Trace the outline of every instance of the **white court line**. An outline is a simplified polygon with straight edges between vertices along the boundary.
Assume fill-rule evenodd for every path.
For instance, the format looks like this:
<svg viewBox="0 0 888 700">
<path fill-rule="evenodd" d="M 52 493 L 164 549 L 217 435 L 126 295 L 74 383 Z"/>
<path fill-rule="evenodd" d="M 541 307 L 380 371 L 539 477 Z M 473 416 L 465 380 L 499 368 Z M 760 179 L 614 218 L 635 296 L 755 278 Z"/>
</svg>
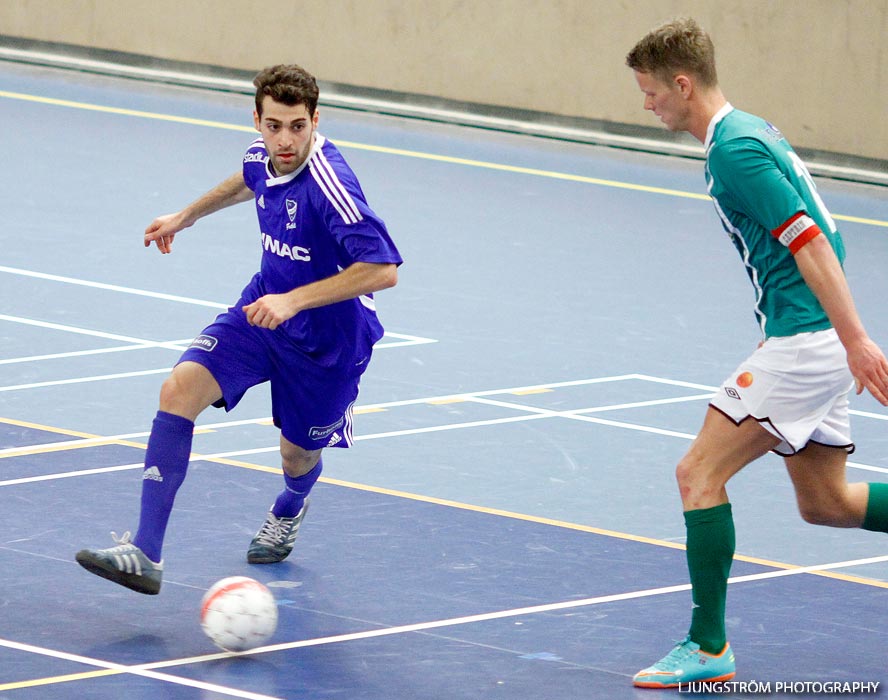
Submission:
<svg viewBox="0 0 888 700">
<path fill-rule="evenodd" d="M 30 452 L 53 448 L 71 448 L 87 446 L 91 444 L 102 444 L 149 437 L 150 431 L 135 432 L 108 436 L 99 436 L 87 438 L 80 438 L 73 440 L 59 440 L 51 442 L 10 448 L 0 449 L 0 458 L 19 452 L 26 451 Z M 272 424 L 272 417 L 263 418 L 245 419 L 206 424 L 199 424 L 194 427 L 196 431 L 209 431 L 217 429 L 264 423 Z"/>
<path fill-rule="evenodd" d="M 139 345 L 144 345 L 162 347 L 173 346 L 173 342 L 154 341 L 89 329 L 31 319 L 3 314 L 0 314 L 0 321 L 5 321 L 45 328 L 106 339 L 115 340 L 132 343 Z M 182 349 L 176 344 L 173 349 L 181 350 Z"/>
<path fill-rule="evenodd" d="M 189 338 L 177 341 L 163 341 L 159 343 L 151 342 L 121 346 L 39 355 L 5 359 L 0 360 L 0 365 L 14 364 L 57 359 L 65 359 L 77 357 L 156 348 L 185 350 L 192 339 Z"/>
<path fill-rule="evenodd" d="M 16 364 L 29 362 L 71 358 L 85 356 L 157 348 L 175 350 L 179 352 L 185 351 L 193 339 L 188 338 L 171 341 L 145 341 L 130 345 L 30 356 L 0 360 L 0 365 Z M 435 339 L 386 332 L 385 337 L 391 337 L 402 338 L 402 340 L 387 342 L 383 339 L 374 346 L 375 350 L 426 344 L 437 343 Z"/>
<path fill-rule="evenodd" d="M 370 411 L 414 405 L 467 401 L 476 397 L 539 391 L 545 389 L 594 384 L 633 379 L 638 375 L 616 375 L 614 376 L 526 386 L 481 391 L 472 393 L 452 394 L 363 405 L 356 407 L 356 411 Z M 61 446 L 76 446 L 94 443 L 102 443 L 146 437 L 151 433 L 147 431 L 141 432 L 54 442 L 12 448 L 0 449 L 0 457 L 23 451 L 29 451 Z M 252 418 L 196 425 L 196 429 L 209 430 L 272 422 L 272 417 Z M 492 421 L 478 421 L 467 424 L 453 424 L 457 427 L 470 427 L 495 424 L 504 420 L 512 422 L 516 419 L 501 419 Z M 396 434 L 415 434 L 415 430 L 426 431 L 426 429 L 414 429 L 414 431 L 400 432 Z M 521 406 L 521 411 L 527 411 L 528 407 Z M 372 439 L 369 435 L 359 439 Z M 450 429 L 446 426 L 437 429 Z"/>
<path fill-rule="evenodd" d="M 384 338 L 374 345 L 374 349 L 401 347 L 426 344 L 431 344 L 439 342 L 435 339 L 385 331 Z M 401 339 L 399 341 L 389 342 L 384 341 L 388 337 Z"/>
<path fill-rule="evenodd" d="M 353 436 L 355 441 L 379 439 L 410 435 L 520 422 L 553 417 L 549 415 L 533 414 L 535 415 L 523 415 L 506 418 L 450 424 L 364 435 Z M 4 449 L 0 451 L 0 458 L 13 457 L 18 453 L 28 454 L 46 448 L 62 446 L 80 446 L 92 443 L 110 443 L 124 438 L 107 437 L 109 438 L 91 438 L 82 440 L 64 441 Z M 106 471 L 114 471 L 144 466 L 140 464 L 109 467 L 82 471 L 68 472 L 0 481 L 0 487 L 73 476 L 102 473 Z M 203 455 L 192 455 L 191 461 L 231 458 L 274 452 L 279 452 L 280 445 L 266 447 L 254 448 Z M 147 433 L 131 434 L 131 437 L 147 437 Z"/>
<path fill-rule="evenodd" d="M 578 414 L 707 399 L 710 394 L 688 396 L 561 411 L 555 411 L 507 402 L 489 402 L 494 405 L 531 414 L 531 415 L 448 424 L 355 436 L 356 441 L 427 433 L 466 428 L 481 427 L 548 417 L 560 417 L 693 440 L 694 434 L 666 430 L 627 422 L 599 419 Z M 717 390 L 709 386 L 637 374 L 612 376 L 480 391 L 472 393 L 452 394 L 372 404 L 357 407 L 356 411 L 368 411 L 415 405 L 467 401 L 483 403 L 482 397 L 506 394 L 518 394 L 549 389 L 631 380 L 653 381 L 670 385 Z M 47 443 L 0 450 L 0 457 L 22 452 L 67 445 L 72 446 L 148 437 L 148 431 L 109 436 Z M 210 430 L 271 422 L 269 417 L 196 425 L 197 429 Z M 249 449 L 212 455 L 218 458 L 236 457 L 277 451 L 280 447 Z M 846 466 L 881 473 L 888 473 L 888 469 L 849 461 Z M 861 416 L 884 419 L 888 416 L 858 411 Z"/>
<path fill-rule="evenodd" d="M 4 392 L 42 388 L 100 381 L 124 379 L 129 378 L 168 373 L 173 369 L 170 367 L 157 369 L 109 374 L 59 380 L 46 381 L 15 385 L 11 385 L 0 387 L 0 392 Z"/>
<path fill-rule="evenodd" d="M 0 386 L 0 392 L 16 391 L 84 383 L 122 379 L 167 373 L 171 371 L 172 367 L 99 375 L 57 380 L 52 380 L 13 385 Z M 186 348 L 176 344 L 181 341 L 157 342 L 132 338 L 135 345 L 128 348 L 119 348 L 69 353 L 53 356 L 45 356 L 37 359 L 45 359 L 49 357 L 66 357 L 81 354 L 94 354 L 131 349 L 160 348 L 176 350 L 181 352 Z M 389 343 L 382 341 L 374 346 L 374 350 L 425 344 L 439 342 L 433 339 L 387 333 L 386 335 L 408 339 Z M 92 332 L 80 330 L 81 333 L 103 337 L 111 337 L 110 333 Z M 34 358 L 18 358 L 12 360 L 0 361 L 0 364 L 13 363 Z M 32 325 L 57 325 L 34 322 Z M 9 319 L 0 314 L 0 321 Z M 125 336 L 116 336 L 115 339 L 125 339 Z"/>
<path fill-rule="evenodd" d="M 572 386 L 635 379 L 636 375 L 617 376 L 505 389 L 481 391 L 474 394 L 448 395 L 444 397 L 430 397 L 358 406 L 356 411 L 423 404 L 448 403 L 456 400 L 484 404 L 521 412 L 523 415 L 422 427 L 355 436 L 355 441 L 379 439 L 522 422 L 547 418 L 563 418 L 690 440 L 696 438 L 695 434 L 674 431 L 633 423 L 596 418 L 582 414 L 593 412 L 660 405 L 708 399 L 711 393 L 602 406 L 558 411 L 509 402 L 491 400 L 482 397 L 507 393 L 512 394 L 558 386 Z M 0 450 L 0 458 L 52 448 L 81 446 L 93 443 L 112 443 L 116 441 L 148 437 L 148 431 L 110 436 L 53 442 Z M 0 487 L 61 478 L 129 469 L 142 468 L 142 464 L 135 464 L 81 471 L 69 472 L 0 481 Z M 279 452 L 279 445 L 254 448 L 203 455 L 193 455 L 191 460 L 229 459 L 258 454 Z M 271 418 L 259 418 L 197 425 L 196 430 L 213 430 L 252 424 L 268 423 Z M 848 461 L 846 467 L 887 474 L 887 468 Z"/>
<path fill-rule="evenodd" d="M 888 468 L 881 467 L 848 461 L 846 463 L 846 467 L 850 468 L 854 468 L 866 471 L 876 472 L 877 473 L 888 474 Z"/>
<path fill-rule="evenodd" d="M 516 617 L 592 606 L 688 591 L 692 588 L 689 583 L 567 601 L 563 601 L 424 622 L 396 626 L 264 646 L 240 653 L 222 653 L 129 666 L 121 665 L 90 658 L 0 639 L 0 646 L 108 669 L 204 689 L 211 689 L 236 697 L 264 699 L 268 697 L 225 688 L 220 688 L 173 675 L 158 673 L 152 669 L 189 665 L 244 655 L 254 656 L 296 649 L 426 631 Z M 735 584 L 866 565 L 888 561 L 888 555 L 770 571 L 728 578 L 728 583 Z"/>
<path fill-rule="evenodd" d="M 422 623 L 418 623 L 361 632 L 266 646 L 251 650 L 253 654 L 266 653 L 339 642 L 393 635 L 514 617 L 590 606 L 656 596 L 691 590 L 691 584 L 677 585 L 583 599 L 544 604 Z M 734 584 L 858 566 L 888 561 L 888 554 L 875 557 L 794 568 L 774 570 L 760 573 L 729 578 L 728 583 Z"/>
<path fill-rule="evenodd" d="M 31 477 L 25 477 L 0 481 L 0 487 L 7 486 L 12 486 L 38 482 L 92 475 L 139 469 L 144 469 L 144 462 L 113 466 L 43 475 Z M 207 456 L 202 459 L 207 459 L 212 456 Z"/>
<path fill-rule="evenodd" d="M 628 429 L 674 437 L 693 439 L 696 435 L 619 421 L 615 421 L 582 415 L 584 413 L 609 409 L 605 407 L 586 409 L 575 409 L 567 411 L 556 411 L 534 407 L 530 407 L 510 402 L 505 402 L 479 398 L 471 398 L 472 402 L 512 409 L 528 411 L 543 417 L 561 417 L 586 422 Z M 636 407 L 705 399 L 711 398 L 711 394 L 706 394 L 670 399 L 653 400 L 646 402 L 637 402 L 631 405 Z M 629 404 L 615 405 L 614 409 L 623 408 Z"/>
<path fill-rule="evenodd" d="M 720 387 L 687 382 L 641 374 L 634 374 L 634 378 L 646 381 L 690 388 L 706 390 L 714 392 L 718 391 Z M 875 419 L 888 421 L 888 414 L 876 413 L 857 410 L 849 409 L 849 414 Z"/>
<path fill-rule="evenodd" d="M 210 301 L 122 286 L 97 282 L 57 275 L 4 266 L 0 266 L 0 272 L 30 277 L 34 278 L 99 289 L 189 304 L 219 309 L 227 309 L 229 305 Z"/>
<path fill-rule="evenodd" d="M 4 266 L 0 266 L 0 271 L 12 274 L 117 292 L 225 310 L 229 308 L 228 304 L 116 285 L 96 282 L 75 278 Z M 16 322 L 59 330 L 133 342 L 140 344 L 153 344 L 159 347 L 182 350 L 174 344 L 150 341 L 88 330 L 0 314 L 0 320 Z M 436 339 L 390 332 L 386 332 L 384 336 L 399 339 L 392 342 L 381 341 L 374 347 L 377 349 L 436 343 Z"/>
<path fill-rule="evenodd" d="M 131 666 L 109 662 L 97 659 L 8 640 L 0 639 L 0 646 L 19 651 L 31 653 L 103 669 L 134 675 L 238 698 L 246 700 L 283 700 L 276 697 L 227 687 L 174 675 L 158 672 L 151 669 L 159 666 L 159 664 L 146 664 Z M 21 688 L 27 687 L 27 681 L 21 681 Z"/>
<path fill-rule="evenodd" d="M 622 375 L 618 376 L 562 382 L 471 393 L 443 395 L 439 397 L 390 402 L 371 405 L 365 408 L 386 408 L 396 406 L 427 403 L 431 401 L 447 401 L 463 399 L 475 396 L 482 396 L 550 388 L 554 388 L 599 383 L 617 380 L 643 378 L 643 375 Z M 7 386 L 0 386 L 0 392 L 37 388 L 43 388 L 51 386 L 117 379 L 169 372 L 171 368 L 159 369 L 68 379 Z M 386 345 L 380 344 L 375 347 L 385 349 Z M 254 422 L 269 419 L 265 418 Z"/>
</svg>

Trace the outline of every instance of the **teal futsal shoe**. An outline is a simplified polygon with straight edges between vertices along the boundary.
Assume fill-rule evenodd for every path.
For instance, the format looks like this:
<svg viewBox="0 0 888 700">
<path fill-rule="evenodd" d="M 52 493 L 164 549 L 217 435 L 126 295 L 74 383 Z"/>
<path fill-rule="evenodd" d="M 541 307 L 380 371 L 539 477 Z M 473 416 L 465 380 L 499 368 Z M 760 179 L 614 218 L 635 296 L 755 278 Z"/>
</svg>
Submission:
<svg viewBox="0 0 888 700">
<path fill-rule="evenodd" d="M 715 655 L 702 651 L 699 645 L 687 637 L 678 643 L 665 657 L 653 665 L 638 672 L 633 679 L 633 684 L 638 687 L 653 688 L 674 688 L 687 683 L 727 681 L 735 676 L 735 660 L 733 652 L 727 642 L 720 653 Z"/>
</svg>

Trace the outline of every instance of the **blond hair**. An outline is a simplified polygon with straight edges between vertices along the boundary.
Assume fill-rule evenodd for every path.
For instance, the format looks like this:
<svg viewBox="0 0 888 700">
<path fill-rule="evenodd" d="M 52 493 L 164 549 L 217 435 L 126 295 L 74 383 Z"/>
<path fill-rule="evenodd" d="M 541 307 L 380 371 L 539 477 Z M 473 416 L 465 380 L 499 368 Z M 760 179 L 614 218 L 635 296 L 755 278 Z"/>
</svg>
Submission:
<svg viewBox="0 0 888 700">
<path fill-rule="evenodd" d="M 684 73 L 691 74 L 705 87 L 714 87 L 718 84 L 714 46 L 708 34 L 692 18 L 677 18 L 651 31 L 639 41 L 627 55 L 626 65 L 636 71 L 650 74 L 663 82 L 669 83 L 676 75 Z"/>
</svg>

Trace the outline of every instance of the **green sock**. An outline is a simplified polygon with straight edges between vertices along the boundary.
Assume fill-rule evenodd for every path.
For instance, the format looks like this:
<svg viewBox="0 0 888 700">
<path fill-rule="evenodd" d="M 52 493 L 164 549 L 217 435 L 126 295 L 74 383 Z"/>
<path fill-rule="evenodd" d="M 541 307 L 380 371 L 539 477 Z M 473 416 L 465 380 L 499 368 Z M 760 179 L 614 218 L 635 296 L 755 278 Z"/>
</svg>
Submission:
<svg viewBox="0 0 888 700">
<path fill-rule="evenodd" d="M 686 549 L 694 605 L 689 636 L 705 652 L 715 654 L 720 653 L 726 644 L 725 611 L 728 579 L 735 549 L 735 531 L 730 502 L 715 507 L 688 511 L 684 513 L 687 532 Z"/>
<path fill-rule="evenodd" d="M 865 517 L 861 528 L 868 530 L 882 532 L 888 532 L 888 483 L 874 482 L 869 484 L 869 493 Z"/>
</svg>

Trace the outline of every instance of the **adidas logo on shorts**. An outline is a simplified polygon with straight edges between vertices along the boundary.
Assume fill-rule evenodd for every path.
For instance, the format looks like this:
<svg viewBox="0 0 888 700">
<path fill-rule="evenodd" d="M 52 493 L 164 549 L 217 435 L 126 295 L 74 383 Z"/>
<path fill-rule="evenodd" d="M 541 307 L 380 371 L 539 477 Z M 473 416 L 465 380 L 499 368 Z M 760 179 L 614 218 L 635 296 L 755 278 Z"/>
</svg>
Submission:
<svg viewBox="0 0 888 700">
<path fill-rule="evenodd" d="M 152 466 L 144 470 L 143 475 L 143 480 L 151 480 L 159 482 L 163 482 L 163 477 L 158 467 L 156 466 Z"/>
</svg>

